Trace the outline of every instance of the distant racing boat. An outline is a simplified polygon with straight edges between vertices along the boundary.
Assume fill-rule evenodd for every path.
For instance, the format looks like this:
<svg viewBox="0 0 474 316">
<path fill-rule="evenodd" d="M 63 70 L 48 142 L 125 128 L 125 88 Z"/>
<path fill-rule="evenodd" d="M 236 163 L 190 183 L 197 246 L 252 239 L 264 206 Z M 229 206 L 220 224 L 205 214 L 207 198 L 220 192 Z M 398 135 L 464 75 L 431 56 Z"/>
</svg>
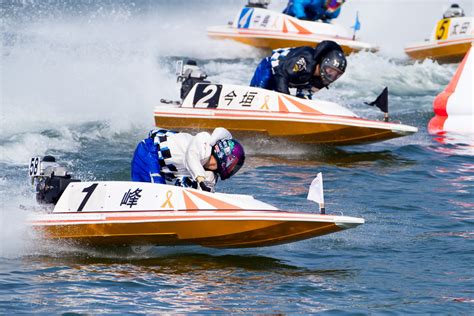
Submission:
<svg viewBox="0 0 474 316">
<path fill-rule="evenodd" d="M 378 46 L 356 40 L 353 37 L 345 28 L 337 24 L 301 20 L 282 13 L 269 10 L 264 8 L 248 7 L 244 7 L 229 25 L 207 27 L 207 33 L 210 37 L 218 39 L 230 39 L 257 47 L 275 49 L 285 47 L 305 46 L 306 45 L 313 46 L 325 40 L 331 40 L 337 42 L 343 49 L 346 54 L 363 50 L 374 52 L 378 50 Z"/>
<path fill-rule="evenodd" d="M 430 58 L 442 62 L 458 62 L 462 60 L 474 41 L 474 17 L 455 17 L 451 18 L 441 19 L 435 26 L 429 38 L 423 42 L 412 44 L 405 48 L 405 52 L 413 59 L 421 59 Z"/>
</svg>

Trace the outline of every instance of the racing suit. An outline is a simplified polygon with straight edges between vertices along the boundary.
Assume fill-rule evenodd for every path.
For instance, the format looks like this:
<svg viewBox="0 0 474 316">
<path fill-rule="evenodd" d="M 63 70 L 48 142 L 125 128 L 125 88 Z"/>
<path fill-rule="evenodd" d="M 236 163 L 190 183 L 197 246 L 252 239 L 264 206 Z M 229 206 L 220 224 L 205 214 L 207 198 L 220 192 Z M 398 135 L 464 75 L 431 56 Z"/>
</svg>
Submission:
<svg viewBox="0 0 474 316">
<path fill-rule="evenodd" d="M 284 13 L 302 20 L 308 20 L 312 21 L 321 20 L 327 23 L 339 16 L 341 9 L 340 7 L 333 11 L 328 9 L 326 0 L 290 0 L 287 6 L 283 12 Z"/>
<path fill-rule="evenodd" d="M 340 46 L 336 43 L 332 41 L 323 41 L 315 48 L 307 46 L 291 48 L 278 49 L 273 51 L 271 56 L 264 58 L 257 67 L 253 77 L 249 86 L 258 87 L 283 93 L 290 94 L 289 88 L 297 88 L 297 96 L 311 98 L 311 90 L 315 88 L 319 90 L 325 87 L 320 77 L 315 77 L 314 74 L 316 67 L 327 53 L 332 50 L 337 49 L 341 50 Z"/>
<path fill-rule="evenodd" d="M 198 184 L 196 180 L 197 177 L 205 177 L 204 183 L 213 190 L 218 179 L 216 175 L 213 171 L 206 171 L 203 166 L 209 161 L 212 153 L 212 147 L 219 140 L 232 138 L 230 132 L 223 128 L 216 128 L 212 134 L 205 132 L 200 132 L 194 136 L 187 133 L 182 133 L 160 129 L 150 131 L 148 137 L 140 142 L 135 150 L 131 165 L 131 177 L 133 181 L 158 183 L 197 188 Z"/>
</svg>

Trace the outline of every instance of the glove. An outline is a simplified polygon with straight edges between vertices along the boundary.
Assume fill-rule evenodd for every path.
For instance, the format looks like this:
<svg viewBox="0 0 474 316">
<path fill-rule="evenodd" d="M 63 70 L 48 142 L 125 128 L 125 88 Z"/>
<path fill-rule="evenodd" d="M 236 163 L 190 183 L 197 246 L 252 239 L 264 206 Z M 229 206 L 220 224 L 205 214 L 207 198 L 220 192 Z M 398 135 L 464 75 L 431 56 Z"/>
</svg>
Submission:
<svg viewBox="0 0 474 316">
<path fill-rule="evenodd" d="M 312 100 L 312 91 L 308 88 L 303 89 L 299 88 L 301 89 L 297 89 L 296 97 L 309 100 Z"/>
<path fill-rule="evenodd" d="M 209 192 L 212 192 L 212 189 L 209 187 L 203 182 L 199 182 L 199 187 L 200 185 L 201 190 Z"/>
<path fill-rule="evenodd" d="M 212 189 L 208 186 L 205 183 L 205 177 L 201 176 L 199 176 L 196 178 L 196 182 L 197 180 L 199 186 L 203 191 L 212 192 Z"/>
</svg>

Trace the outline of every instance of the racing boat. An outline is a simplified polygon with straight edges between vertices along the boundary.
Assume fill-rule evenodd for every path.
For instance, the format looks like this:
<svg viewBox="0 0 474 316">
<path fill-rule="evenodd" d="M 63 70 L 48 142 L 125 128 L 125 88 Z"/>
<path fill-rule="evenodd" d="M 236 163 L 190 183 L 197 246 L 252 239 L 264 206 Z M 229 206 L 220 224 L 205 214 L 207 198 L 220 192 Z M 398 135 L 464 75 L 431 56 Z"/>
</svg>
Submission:
<svg viewBox="0 0 474 316">
<path fill-rule="evenodd" d="M 474 21 L 474 17 L 454 17 L 452 18 L 446 18 L 438 21 L 431 33 L 430 38 L 422 42 L 409 45 L 405 48 L 405 52 L 413 59 L 421 59 L 430 58 L 442 62 L 458 62 L 462 60 L 464 56 L 471 46 L 471 44 L 474 40 L 474 30 L 473 25 Z"/>
<path fill-rule="evenodd" d="M 187 65 L 184 73 L 182 65 L 178 65 L 178 80 L 182 82 L 181 91 L 182 101 L 161 100 L 161 105 L 156 106 L 154 111 L 155 125 L 161 128 L 188 130 L 211 130 L 217 127 L 224 127 L 238 135 L 261 135 L 309 144 L 352 145 L 381 141 L 412 134 L 418 131 L 416 127 L 384 121 L 378 121 L 361 118 L 351 111 L 335 103 L 325 101 L 304 99 L 260 88 L 226 84 L 214 84 L 204 80 L 206 76 L 201 72 L 195 73 L 198 68 L 194 65 Z"/>
<path fill-rule="evenodd" d="M 367 43 L 356 40 L 343 26 L 337 24 L 300 20 L 285 14 L 269 10 L 265 8 L 252 7 L 246 6 L 237 14 L 233 22 L 229 22 L 229 25 L 207 27 L 207 35 L 216 39 L 231 39 L 243 43 L 257 47 L 275 49 L 284 47 L 309 46 L 313 46 L 325 40 L 331 40 L 337 42 L 343 49 L 346 54 L 363 50 L 375 52 L 378 51 L 378 47 Z"/>
<path fill-rule="evenodd" d="M 345 216 L 283 211 L 269 204 L 259 201 L 248 195 L 211 193 L 194 189 L 153 183 L 106 181 L 80 182 L 74 179 L 50 156 L 46 156 L 43 160 L 38 157 L 31 158 L 30 175 L 36 183 L 38 202 L 55 204 L 51 211 L 36 213 L 30 219 L 31 226 L 43 239 L 87 246 L 153 246 L 198 245 L 217 248 L 239 248 L 277 245 L 315 237 L 355 227 L 364 223 L 364 219 Z"/>
</svg>

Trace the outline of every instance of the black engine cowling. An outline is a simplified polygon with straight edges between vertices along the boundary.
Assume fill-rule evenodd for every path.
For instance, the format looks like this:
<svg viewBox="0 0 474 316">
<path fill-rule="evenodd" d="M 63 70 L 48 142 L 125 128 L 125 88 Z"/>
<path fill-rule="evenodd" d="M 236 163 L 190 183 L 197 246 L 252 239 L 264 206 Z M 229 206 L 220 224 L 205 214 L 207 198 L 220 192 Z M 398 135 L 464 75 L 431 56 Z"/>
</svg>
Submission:
<svg viewBox="0 0 474 316">
<path fill-rule="evenodd" d="M 53 156 L 46 156 L 41 159 L 40 157 L 33 157 L 30 163 L 29 174 L 35 185 L 37 202 L 41 204 L 56 204 L 64 191 L 71 182 L 79 182 L 81 180 L 73 179 L 66 169 L 58 164 Z"/>
<path fill-rule="evenodd" d="M 43 204 L 56 204 L 59 199 L 66 188 L 71 182 L 80 182 L 80 180 L 72 179 L 70 175 L 65 177 L 52 175 L 51 177 L 46 177 L 39 181 L 36 185 L 36 199 L 38 203 Z"/>
</svg>

